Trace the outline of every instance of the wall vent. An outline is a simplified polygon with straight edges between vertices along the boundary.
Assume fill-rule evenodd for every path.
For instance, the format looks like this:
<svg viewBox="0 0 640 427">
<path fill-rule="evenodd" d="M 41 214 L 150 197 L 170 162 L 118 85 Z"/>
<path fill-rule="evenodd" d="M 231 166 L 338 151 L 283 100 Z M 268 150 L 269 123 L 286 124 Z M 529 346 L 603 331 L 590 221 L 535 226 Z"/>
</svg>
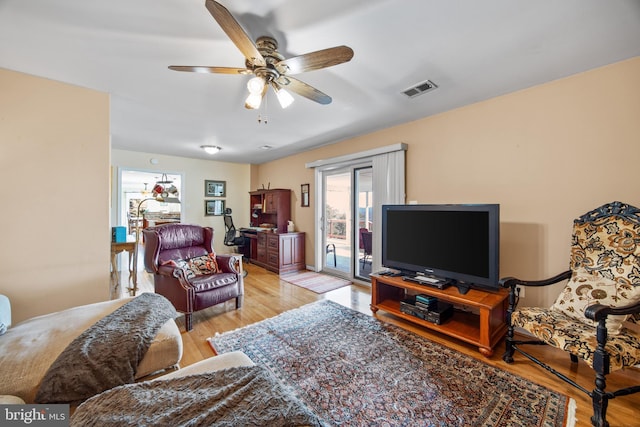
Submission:
<svg viewBox="0 0 640 427">
<path fill-rule="evenodd" d="M 404 94 L 408 97 L 412 98 L 425 93 L 433 90 L 437 88 L 438 86 L 430 80 L 425 81 L 407 89 L 402 92 Z"/>
</svg>

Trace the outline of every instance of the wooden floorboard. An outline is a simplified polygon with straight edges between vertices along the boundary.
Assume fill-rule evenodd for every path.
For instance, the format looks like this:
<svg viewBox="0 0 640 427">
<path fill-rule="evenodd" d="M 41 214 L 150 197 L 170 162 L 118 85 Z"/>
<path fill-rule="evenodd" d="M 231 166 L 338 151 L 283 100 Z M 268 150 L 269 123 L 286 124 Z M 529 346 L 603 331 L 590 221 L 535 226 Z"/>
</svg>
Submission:
<svg viewBox="0 0 640 427">
<path fill-rule="evenodd" d="M 247 265 L 248 275 L 245 279 L 245 294 L 243 308 L 235 310 L 235 300 L 195 313 L 193 317 L 193 331 L 184 332 L 184 317 L 179 317 L 177 321 L 182 333 L 184 352 L 181 366 L 186 366 L 215 355 L 206 339 L 218 333 L 234 330 L 271 317 L 288 310 L 322 299 L 329 299 L 366 314 L 370 315 L 370 288 L 352 285 L 324 294 L 317 294 L 284 281 L 275 274 L 253 265 Z M 476 347 L 423 328 L 380 311 L 374 316 L 381 320 L 398 325 L 417 334 L 525 378 L 573 397 L 577 403 L 577 426 L 590 426 L 591 402 L 588 397 L 516 353 L 514 364 L 506 364 L 501 358 L 504 348 L 504 340 L 499 344 L 491 358 L 482 357 Z M 546 346 L 540 346 L 533 349 L 536 354 L 552 362 L 557 369 L 589 390 L 593 389 L 593 371 L 581 361 L 577 366 L 572 366 L 566 353 Z M 611 426 L 640 426 L 640 394 L 615 398 L 610 401 L 607 418 Z M 608 389 L 613 390 L 627 385 L 640 384 L 640 369 L 628 369 L 608 376 Z M 154 291 L 150 275 L 140 270 L 139 283 L 141 291 Z"/>
</svg>

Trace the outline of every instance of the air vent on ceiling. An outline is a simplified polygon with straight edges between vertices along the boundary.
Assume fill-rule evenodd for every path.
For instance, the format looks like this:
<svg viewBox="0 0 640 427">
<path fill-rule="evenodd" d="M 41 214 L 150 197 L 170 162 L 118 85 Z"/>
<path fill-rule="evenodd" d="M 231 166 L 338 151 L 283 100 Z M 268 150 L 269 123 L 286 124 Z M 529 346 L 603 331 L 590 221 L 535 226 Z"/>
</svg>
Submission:
<svg viewBox="0 0 640 427">
<path fill-rule="evenodd" d="M 403 91 L 402 93 L 406 95 L 407 97 L 412 98 L 425 93 L 433 90 L 437 88 L 438 86 L 430 80 L 427 80 Z"/>
</svg>

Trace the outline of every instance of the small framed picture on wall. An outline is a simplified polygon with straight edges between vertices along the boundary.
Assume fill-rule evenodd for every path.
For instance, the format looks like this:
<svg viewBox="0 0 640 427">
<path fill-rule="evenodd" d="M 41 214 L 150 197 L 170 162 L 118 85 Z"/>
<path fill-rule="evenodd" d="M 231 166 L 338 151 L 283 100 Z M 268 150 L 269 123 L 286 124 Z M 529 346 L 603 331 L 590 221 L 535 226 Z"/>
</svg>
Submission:
<svg viewBox="0 0 640 427">
<path fill-rule="evenodd" d="M 224 200 L 205 200 L 205 216 L 216 216 L 223 215 L 225 209 L 224 204 L 225 206 Z"/>
<path fill-rule="evenodd" d="M 301 207 L 309 207 L 310 203 L 309 197 L 309 193 L 310 185 L 308 184 L 302 184 L 301 187 Z"/>
<path fill-rule="evenodd" d="M 205 197 L 226 197 L 226 181 L 205 180 Z"/>
</svg>

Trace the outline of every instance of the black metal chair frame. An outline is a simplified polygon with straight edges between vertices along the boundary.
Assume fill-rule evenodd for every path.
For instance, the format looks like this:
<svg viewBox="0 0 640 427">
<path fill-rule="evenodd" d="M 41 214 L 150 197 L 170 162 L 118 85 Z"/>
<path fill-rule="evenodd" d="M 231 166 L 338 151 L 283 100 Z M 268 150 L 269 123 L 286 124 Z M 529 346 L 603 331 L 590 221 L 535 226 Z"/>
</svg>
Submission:
<svg viewBox="0 0 640 427">
<path fill-rule="evenodd" d="M 361 241 L 363 244 L 363 257 L 361 258 L 362 264 L 362 268 L 364 268 L 368 258 L 371 258 L 372 252 L 372 232 L 361 232 L 360 237 Z"/>
<path fill-rule="evenodd" d="M 334 261 L 334 268 L 337 267 L 337 257 L 335 244 L 331 243 L 330 243 L 326 245 L 326 254 L 327 256 L 332 253 L 333 253 Z"/>
</svg>

